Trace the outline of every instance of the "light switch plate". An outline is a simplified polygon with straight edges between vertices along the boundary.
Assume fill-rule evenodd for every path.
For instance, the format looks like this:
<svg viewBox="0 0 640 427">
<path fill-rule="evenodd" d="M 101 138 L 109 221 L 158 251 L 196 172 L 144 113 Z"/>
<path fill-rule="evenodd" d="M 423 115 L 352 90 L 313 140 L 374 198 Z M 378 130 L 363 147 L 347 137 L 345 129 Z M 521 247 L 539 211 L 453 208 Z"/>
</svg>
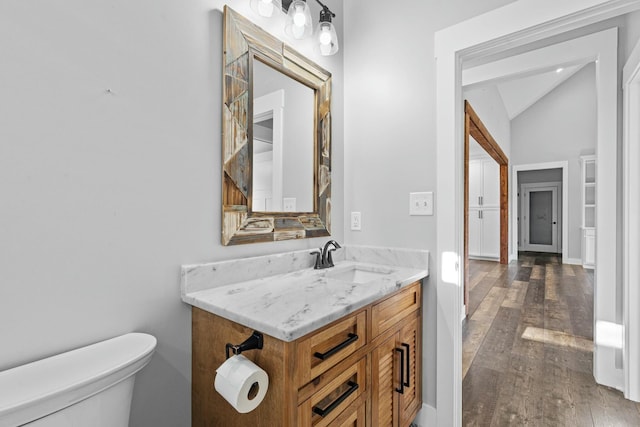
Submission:
<svg viewBox="0 0 640 427">
<path fill-rule="evenodd" d="M 410 202 L 409 211 L 409 215 L 433 215 L 433 192 L 412 192 L 409 196 L 409 204 Z"/>
<path fill-rule="evenodd" d="M 296 212 L 296 198 L 283 198 L 283 211 L 286 212 Z"/>
<path fill-rule="evenodd" d="M 351 212 L 351 230 L 353 230 L 357 231 L 361 230 L 362 225 L 361 221 L 362 217 L 361 216 L 361 212 Z"/>
</svg>

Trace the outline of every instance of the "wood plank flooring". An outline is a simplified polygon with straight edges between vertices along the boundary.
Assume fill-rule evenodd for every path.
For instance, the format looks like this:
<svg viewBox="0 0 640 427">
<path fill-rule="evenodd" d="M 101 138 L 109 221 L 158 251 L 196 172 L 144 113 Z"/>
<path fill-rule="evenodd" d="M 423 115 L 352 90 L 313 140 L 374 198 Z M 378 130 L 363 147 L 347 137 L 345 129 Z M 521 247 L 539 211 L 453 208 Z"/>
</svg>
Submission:
<svg viewBox="0 0 640 427">
<path fill-rule="evenodd" d="M 470 261 L 470 276 L 469 315 L 463 329 L 463 426 L 640 426 L 640 404 L 625 400 L 621 392 L 595 383 L 592 373 L 593 343 L 593 273 L 578 266 L 560 264 L 558 257 L 549 254 L 521 253 L 518 261 L 507 265 L 486 261 Z"/>
</svg>

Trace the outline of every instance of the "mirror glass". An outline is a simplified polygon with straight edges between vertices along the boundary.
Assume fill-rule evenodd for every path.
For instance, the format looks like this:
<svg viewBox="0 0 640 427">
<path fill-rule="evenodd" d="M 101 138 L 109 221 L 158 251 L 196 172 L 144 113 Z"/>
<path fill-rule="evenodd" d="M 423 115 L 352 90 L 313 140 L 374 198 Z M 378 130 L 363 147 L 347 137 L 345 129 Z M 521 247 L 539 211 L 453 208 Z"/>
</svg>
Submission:
<svg viewBox="0 0 640 427">
<path fill-rule="evenodd" d="M 313 212 L 314 182 L 314 112 L 315 93 L 313 89 L 299 82 L 285 74 L 254 58 L 253 63 L 253 109 L 252 212 Z"/>
</svg>

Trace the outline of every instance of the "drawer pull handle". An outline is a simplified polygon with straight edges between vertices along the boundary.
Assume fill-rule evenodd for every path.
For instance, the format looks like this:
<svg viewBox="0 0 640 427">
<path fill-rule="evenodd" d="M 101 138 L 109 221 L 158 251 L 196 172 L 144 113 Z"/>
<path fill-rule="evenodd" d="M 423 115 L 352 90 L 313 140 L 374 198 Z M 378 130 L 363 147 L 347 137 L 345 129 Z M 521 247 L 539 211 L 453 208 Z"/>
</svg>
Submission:
<svg viewBox="0 0 640 427">
<path fill-rule="evenodd" d="M 405 382 L 404 384 L 405 370 L 405 352 L 403 348 L 397 348 L 396 346 L 395 351 L 400 353 L 400 379 L 399 384 L 400 382 L 400 388 L 396 388 L 395 391 L 401 394 L 404 394 L 404 390 Z"/>
<path fill-rule="evenodd" d="M 358 340 L 358 334 L 349 333 L 347 339 L 341 343 L 334 347 L 330 349 L 324 353 L 315 352 L 313 356 L 319 359 L 324 360 L 338 352 L 350 344 Z"/>
<path fill-rule="evenodd" d="M 333 402 L 328 406 L 324 409 L 317 407 L 319 406 L 314 406 L 312 409 L 314 413 L 322 417 L 324 417 L 334 410 L 338 406 L 348 397 L 359 388 L 358 384 L 352 381 L 348 381 L 349 388 Z"/>
<path fill-rule="evenodd" d="M 406 343 L 402 343 L 401 345 L 406 348 L 406 381 L 404 382 L 404 386 L 406 387 L 410 387 L 410 345 Z"/>
</svg>

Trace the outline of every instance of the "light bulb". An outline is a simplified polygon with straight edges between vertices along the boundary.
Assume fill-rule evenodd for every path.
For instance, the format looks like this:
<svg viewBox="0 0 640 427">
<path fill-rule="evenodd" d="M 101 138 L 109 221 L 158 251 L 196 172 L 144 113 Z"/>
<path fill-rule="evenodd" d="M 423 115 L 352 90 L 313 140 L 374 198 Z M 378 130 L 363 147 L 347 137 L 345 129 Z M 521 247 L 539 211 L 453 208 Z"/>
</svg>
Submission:
<svg viewBox="0 0 640 427">
<path fill-rule="evenodd" d="M 339 50 L 337 34 L 333 25 L 330 21 L 324 21 L 317 27 L 315 38 L 316 36 L 317 49 L 321 55 L 326 56 L 333 55 Z"/>
<path fill-rule="evenodd" d="M 275 8 L 274 5 L 273 0 L 251 0 L 251 7 L 255 12 L 261 16 L 266 17 L 271 17 Z"/>
<path fill-rule="evenodd" d="M 321 29 L 319 37 L 319 41 L 321 45 L 330 45 L 331 41 L 331 34 L 330 29 L 323 26 Z"/>
<path fill-rule="evenodd" d="M 306 19 L 303 8 L 298 6 L 297 8 L 296 6 L 296 11 L 294 14 L 293 18 L 293 22 L 295 26 L 303 27 L 306 23 Z"/>
<path fill-rule="evenodd" d="M 312 27 L 310 9 L 306 2 L 302 0 L 294 0 L 289 7 L 285 25 L 285 33 L 290 37 L 297 39 L 302 39 L 312 35 Z"/>
</svg>

